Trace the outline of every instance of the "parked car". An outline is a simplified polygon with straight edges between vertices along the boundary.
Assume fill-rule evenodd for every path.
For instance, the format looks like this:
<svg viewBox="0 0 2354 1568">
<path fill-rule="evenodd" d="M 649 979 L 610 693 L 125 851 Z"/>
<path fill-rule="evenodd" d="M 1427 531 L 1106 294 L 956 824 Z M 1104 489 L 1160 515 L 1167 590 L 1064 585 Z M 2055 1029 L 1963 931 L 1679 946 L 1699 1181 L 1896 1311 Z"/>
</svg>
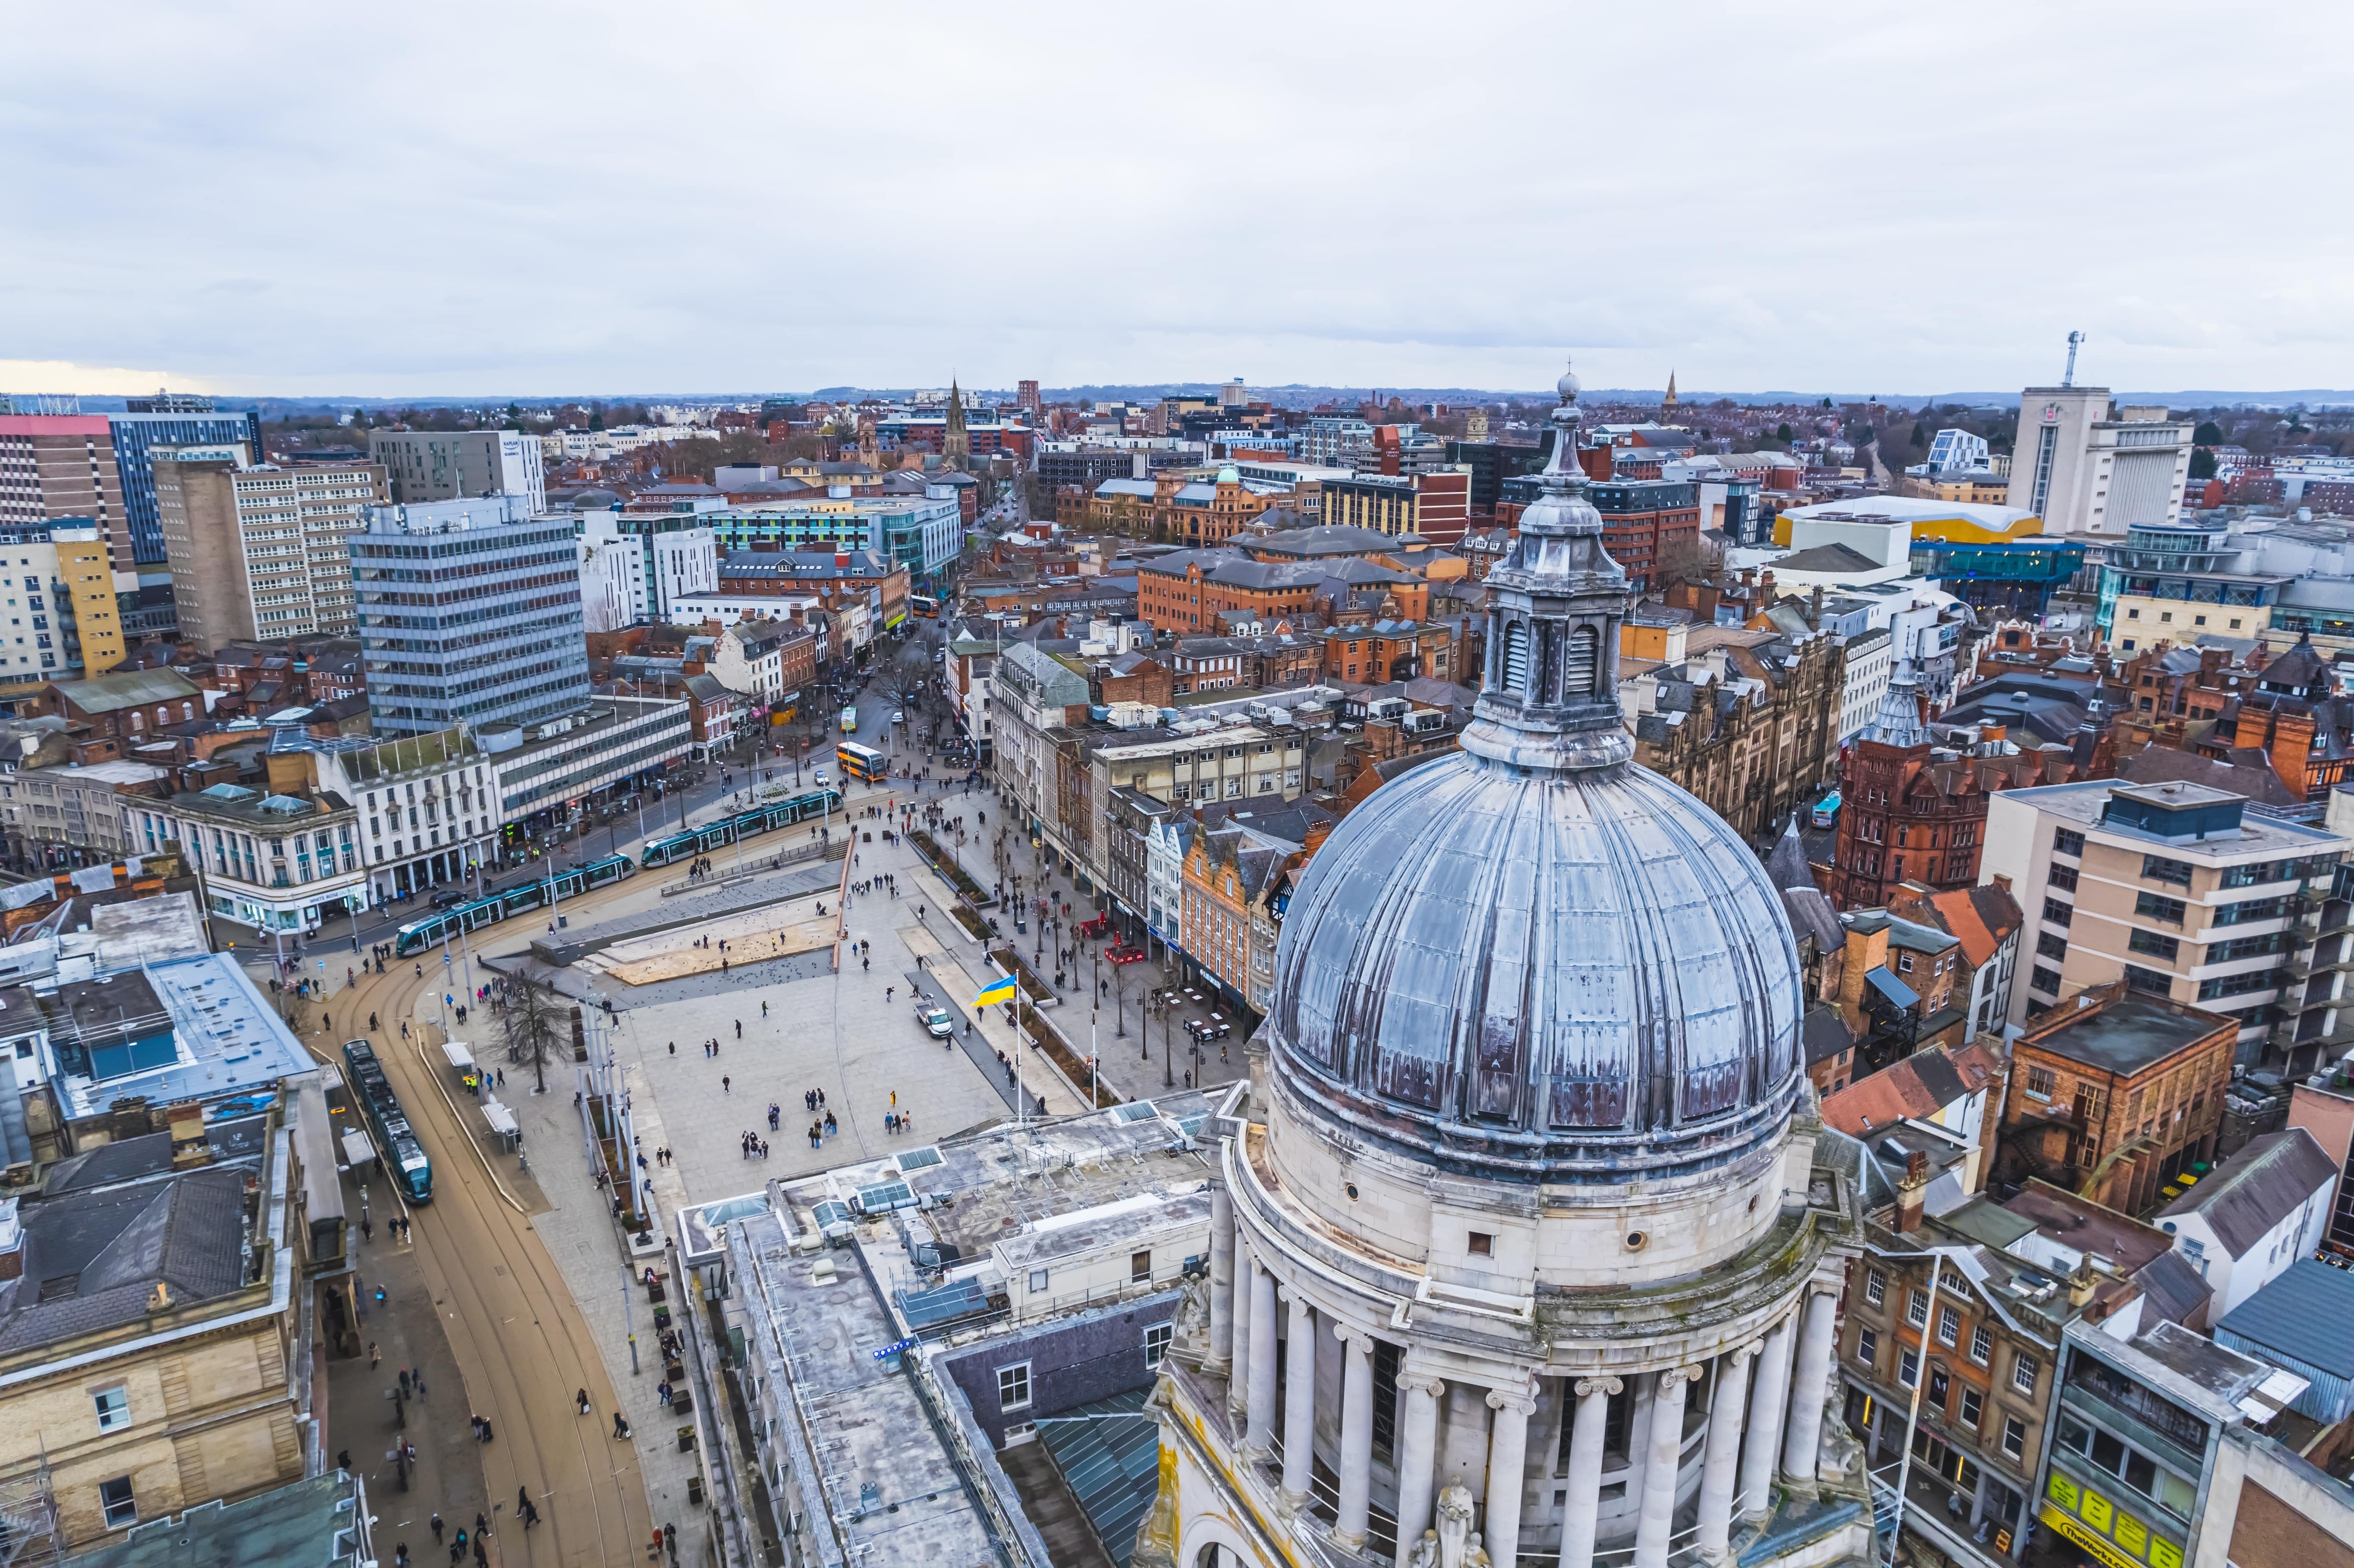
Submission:
<svg viewBox="0 0 2354 1568">
<path fill-rule="evenodd" d="M 943 1039 L 950 1037 L 956 1033 L 957 1020 L 944 1010 L 929 1002 L 919 1000 L 915 1006 L 914 1012 L 930 1037 Z"/>
</svg>

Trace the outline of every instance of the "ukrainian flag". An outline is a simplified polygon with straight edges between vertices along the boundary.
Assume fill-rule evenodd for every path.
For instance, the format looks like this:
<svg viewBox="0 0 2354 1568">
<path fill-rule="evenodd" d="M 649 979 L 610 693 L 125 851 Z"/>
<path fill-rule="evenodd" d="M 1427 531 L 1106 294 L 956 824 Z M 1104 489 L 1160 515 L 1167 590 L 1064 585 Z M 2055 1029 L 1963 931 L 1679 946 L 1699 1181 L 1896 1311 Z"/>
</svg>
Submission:
<svg viewBox="0 0 2354 1568">
<path fill-rule="evenodd" d="M 990 1005 L 1014 1001 L 1016 993 L 1016 981 L 1013 976 L 1008 975 L 983 987 L 973 999 L 970 1004 L 976 1011 Z"/>
</svg>

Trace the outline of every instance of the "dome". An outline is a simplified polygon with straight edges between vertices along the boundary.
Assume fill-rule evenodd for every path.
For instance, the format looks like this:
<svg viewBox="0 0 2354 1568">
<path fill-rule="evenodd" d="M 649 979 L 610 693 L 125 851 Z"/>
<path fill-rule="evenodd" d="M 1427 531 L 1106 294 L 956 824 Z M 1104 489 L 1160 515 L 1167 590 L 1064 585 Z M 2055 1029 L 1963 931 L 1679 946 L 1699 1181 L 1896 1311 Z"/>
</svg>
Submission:
<svg viewBox="0 0 2354 1568">
<path fill-rule="evenodd" d="M 1758 860 L 1723 818 L 1674 784 L 1630 762 L 1550 775 L 1466 753 L 1406 771 L 1345 817 L 1310 861 L 1283 921 L 1269 1024 L 1275 1055 L 1310 1100 L 1364 1135 L 1562 1181 L 1653 1165 L 1713 1162 L 1778 1129 L 1795 1090 L 1802 970 L 1786 915 Z"/>
<path fill-rule="evenodd" d="M 1491 572 L 1487 681 L 1458 754 L 1405 771 L 1344 817 L 1309 863 L 1284 916 L 1267 1028 L 1271 1067 L 1313 1114 L 1349 1135 L 1474 1173 L 1505 1179 L 1617 1182 L 1716 1167 L 1780 1133 L 1798 1096 L 1802 969 L 1783 905 L 1762 864 L 1727 821 L 1680 787 L 1636 764 L 1617 702 L 1616 654 L 1629 589 L 1606 551 L 1575 458 L 1575 377 L 1565 376 L 1554 453 L 1508 557 Z"/>
</svg>

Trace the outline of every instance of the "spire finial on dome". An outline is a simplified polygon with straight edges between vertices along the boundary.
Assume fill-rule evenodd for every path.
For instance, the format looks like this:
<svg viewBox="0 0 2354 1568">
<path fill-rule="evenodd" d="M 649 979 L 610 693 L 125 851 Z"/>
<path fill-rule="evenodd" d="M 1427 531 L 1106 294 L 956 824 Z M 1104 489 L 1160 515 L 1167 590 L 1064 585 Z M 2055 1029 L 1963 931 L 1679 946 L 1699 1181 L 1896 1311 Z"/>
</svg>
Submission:
<svg viewBox="0 0 2354 1568">
<path fill-rule="evenodd" d="M 1465 750 L 1518 766 L 1560 768 L 1597 767 L 1628 761 L 1633 751 L 1617 707 L 1616 674 L 1619 633 L 1630 589 L 1624 572 L 1603 546 L 1603 518 L 1588 498 L 1588 480 L 1580 461 L 1579 382 L 1572 368 L 1556 383 L 1560 400 L 1550 415 L 1554 447 L 1537 481 L 1540 493 L 1518 518 L 1513 547 L 1486 579 L 1491 595 L 1488 668 L 1475 722 L 1462 738 Z"/>
</svg>

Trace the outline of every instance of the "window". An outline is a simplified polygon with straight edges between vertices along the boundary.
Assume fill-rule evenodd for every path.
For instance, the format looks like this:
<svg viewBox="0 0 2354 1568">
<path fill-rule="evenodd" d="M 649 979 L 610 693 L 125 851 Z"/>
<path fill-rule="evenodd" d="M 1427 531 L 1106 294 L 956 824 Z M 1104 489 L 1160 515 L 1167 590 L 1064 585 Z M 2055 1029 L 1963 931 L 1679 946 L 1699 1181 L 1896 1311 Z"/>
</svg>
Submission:
<svg viewBox="0 0 2354 1568">
<path fill-rule="evenodd" d="M 2021 1354 L 2015 1360 L 2011 1384 L 2020 1394 L 2031 1396 L 2035 1393 L 2041 1365 L 2034 1357 Z"/>
<path fill-rule="evenodd" d="M 1906 1319 L 1908 1325 L 1916 1329 L 1925 1327 L 1927 1318 L 1927 1297 L 1924 1292 L 1911 1290 L 1908 1294 Z"/>
<path fill-rule="evenodd" d="M 137 1516 L 131 1478 L 125 1476 L 101 1482 L 99 1492 L 104 1523 L 109 1528 L 119 1528 L 135 1522 Z"/>
<path fill-rule="evenodd" d="M 1145 1332 L 1145 1354 L 1148 1367 L 1158 1367 L 1173 1335 L 1173 1323 L 1161 1323 L 1150 1327 Z"/>
<path fill-rule="evenodd" d="M 1032 1403 L 1031 1362 L 1024 1361 L 999 1369 L 997 1373 L 1001 1411 L 1008 1411 L 1027 1408 Z"/>
<path fill-rule="evenodd" d="M 2017 1416 L 2006 1416 L 2001 1439 L 2001 1449 L 2006 1457 L 2015 1460 L 2020 1459 L 2023 1455 L 2026 1428 L 2024 1423 Z"/>
<path fill-rule="evenodd" d="M 1048 1287 L 1049 1271 L 1045 1269 L 1034 1269 L 1029 1272 L 1028 1286 L 1029 1293 L 1037 1294 L 1044 1293 Z"/>
<path fill-rule="evenodd" d="M 2038 937 L 2036 949 L 2038 956 L 2064 961 L 2068 949 L 2067 938 L 2058 934 L 2050 932 L 2041 932 Z"/>
<path fill-rule="evenodd" d="M 1979 1392 L 1974 1388 L 1965 1387 L 1962 1394 L 1958 1417 L 1960 1424 L 1974 1430 L 1978 1426 L 1983 1414 L 1983 1398 Z"/>
<path fill-rule="evenodd" d="M 2062 900 L 2047 898 L 2042 906 L 2041 914 L 2043 920 L 2064 927 L 2071 926 L 2073 919 L 2073 906 Z"/>
<path fill-rule="evenodd" d="M 1898 1379 L 1900 1385 L 1909 1389 L 1917 1386 L 1920 1357 L 1916 1351 L 1905 1349 L 1901 1351 Z"/>
<path fill-rule="evenodd" d="M 2026 1077 L 2026 1092 L 2030 1097 L 2047 1102 L 2052 1098 L 2056 1086 L 2056 1075 L 2053 1069 L 2045 1066 L 2029 1065 Z"/>
<path fill-rule="evenodd" d="M 2074 868 L 2055 863 L 2050 867 L 2048 880 L 2049 886 L 2063 891 L 2073 892 L 2078 887 L 2079 874 Z"/>
<path fill-rule="evenodd" d="M 1980 1324 L 1973 1328 L 1969 1354 L 1970 1358 L 1974 1362 L 1982 1366 L 1989 1363 L 1993 1343 L 1991 1333 L 1986 1325 Z"/>
<path fill-rule="evenodd" d="M 2184 901 L 2144 892 L 2137 896 L 2136 913 L 2137 916 L 2179 926 L 2183 923 L 2187 906 Z"/>
<path fill-rule="evenodd" d="M 2080 857 L 2084 853 L 2084 838 L 2082 832 L 2062 828 L 2054 830 L 2052 846 L 2053 853 Z"/>
<path fill-rule="evenodd" d="M 2188 887 L 2190 884 L 2193 868 L 2190 863 L 2161 856 L 2145 855 L 2142 876 L 2147 880 L 2158 881 Z"/>
<path fill-rule="evenodd" d="M 1859 1330 L 1855 1351 L 1856 1359 L 1869 1367 L 1876 1362 L 1877 1340 L 1875 1331 L 1868 1328 Z"/>
<path fill-rule="evenodd" d="M 1492 1234 L 1471 1232 L 1468 1235 L 1467 1251 L 1470 1255 L 1482 1256 L 1492 1256 Z"/>
<path fill-rule="evenodd" d="M 1914 955 L 1909 952 L 1901 952 L 1898 957 L 1898 968 L 1900 972 L 1906 973 L 1912 972 L 1914 968 Z"/>
<path fill-rule="evenodd" d="M 1960 1319 L 1958 1312 L 1953 1307 L 1944 1307 L 1939 1309 L 1937 1337 L 1939 1341 L 1949 1348 L 1955 1347 L 1958 1340 Z"/>
<path fill-rule="evenodd" d="M 120 1386 L 95 1391 L 93 1397 L 99 1428 L 102 1432 L 113 1432 L 131 1424 L 126 1390 Z"/>
<path fill-rule="evenodd" d="M 2130 933 L 2128 946 L 2132 951 L 2171 960 L 2179 956 L 2179 939 L 2137 928 Z"/>
<path fill-rule="evenodd" d="M 1868 1271 L 1865 1287 L 1865 1296 L 1868 1302 L 1876 1307 L 1884 1304 L 1886 1279 L 1885 1273 L 1875 1268 Z"/>
<path fill-rule="evenodd" d="M 2048 993 L 2056 997 L 2061 988 L 2062 979 L 2058 971 L 2045 966 L 2038 965 L 2031 971 L 2030 981 L 2031 989 Z"/>
<path fill-rule="evenodd" d="M 1940 1366 L 1933 1366 L 1930 1371 L 1929 1383 L 1925 1394 L 1926 1403 L 1941 1415 L 1946 1410 L 1950 1394 L 1950 1379 L 1947 1371 Z"/>
<path fill-rule="evenodd" d="M 1148 1283 L 1152 1277 L 1151 1253 L 1149 1249 L 1131 1253 L 1131 1283 Z"/>
</svg>

